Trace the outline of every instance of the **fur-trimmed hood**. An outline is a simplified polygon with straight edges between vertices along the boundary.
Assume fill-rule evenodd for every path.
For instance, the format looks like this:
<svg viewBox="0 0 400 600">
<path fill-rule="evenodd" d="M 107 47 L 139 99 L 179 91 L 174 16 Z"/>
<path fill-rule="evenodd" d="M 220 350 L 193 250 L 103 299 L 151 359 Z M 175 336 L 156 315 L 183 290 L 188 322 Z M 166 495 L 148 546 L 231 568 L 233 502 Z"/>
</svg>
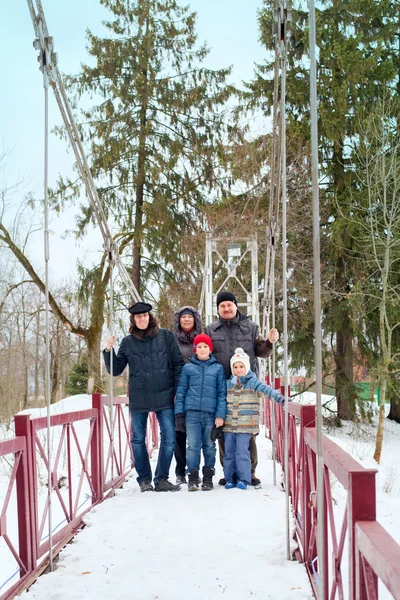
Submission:
<svg viewBox="0 0 400 600">
<path fill-rule="evenodd" d="M 173 322 L 174 334 L 180 344 L 193 344 L 193 341 L 196 336 L 201 333 L 202 328 L 202 324 L 200 315 L 193 306 L 188 305 L 180 308 L 174 315 Z M 180 327 L 179 321 L 181 314 L 185 310 L 189 310 L 193 313 L 195 322 L 194 325 L 194 329 L 188 334 L 183 331 Z"/>
</svg>

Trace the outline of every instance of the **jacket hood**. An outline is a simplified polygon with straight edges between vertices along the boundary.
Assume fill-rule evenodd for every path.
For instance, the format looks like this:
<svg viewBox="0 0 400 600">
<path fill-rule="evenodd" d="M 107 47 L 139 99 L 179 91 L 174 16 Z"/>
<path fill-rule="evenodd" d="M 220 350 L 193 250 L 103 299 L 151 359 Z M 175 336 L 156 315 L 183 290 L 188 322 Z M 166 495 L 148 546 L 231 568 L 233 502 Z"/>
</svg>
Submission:
<svg viewBox="0 0 400 600">
<path fill-rule="evenodd" d="M 208 365 L 213 364 L 218 362 L 214 355 L 212 354 L 210 354 L 210 358 L 205 361 L 199 360 L 196 355 L 194 355 L 190 358 L 190 362 L 191 362 L 198 365 Z"/>
<path fill-rule="evenodd" d="M 201 333 L 202 325 L 200 314 L 198 312 L 193 306 L 187 305 L 188 306 L 183 306 L 176 311 L 173 318 L 173 326 L 174 334 L 178 340 L 182 343 L 186 343 L 191 344 L 196 336 Z M 195 321 L 194 325 L 194 329 L 188 334 L 183 331 L 180 327 L 179 323 L 180 315 L 185 309 L 189 309 L 193 313 Z"/>
</svg>

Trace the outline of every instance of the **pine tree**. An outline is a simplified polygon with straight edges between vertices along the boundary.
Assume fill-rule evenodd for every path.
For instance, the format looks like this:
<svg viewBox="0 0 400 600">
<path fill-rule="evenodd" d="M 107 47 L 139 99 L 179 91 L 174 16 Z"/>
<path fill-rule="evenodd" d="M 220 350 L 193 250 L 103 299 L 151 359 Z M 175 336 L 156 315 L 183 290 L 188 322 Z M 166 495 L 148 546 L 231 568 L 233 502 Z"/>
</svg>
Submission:
<svg viewBox="0 0 400 600">
<path fill-rule="evenodd" d="M 206 45 L 198 46 L 195 29 L 196 15 L 173 0 L 100 0 L 110 12 L 113 18 L 104 24 L 108 33 L 107 37 L 98 37 L 88 31 L 89 53 L 94 61 L 82 66 L 83 74 L 69 78 L 69 87 L 81 98 L 88 95 L 100 103 L 82 113 L 88 129 L 82 128 L 90 144 L 93 175 L 102 183 L 100 193 L 119 232 L 120 241 L 130 239 L 132 244 L 132 280 L 139 291 L 150 277 L 160 282 L 170 275 L 169 266 L 174 265 L 177 270 L 186 251 L 182 243 L 186 236 L 196 234 L 201 230 L 203 209 L 209 202 L 212 191 L 218 184 L 226 123 L 225 106 L 234 89 L 225 83 L 231 69 L 212 71 L 201 65 L 209 52 Z M 90 207 L 84 207 L 79 225 L 82 232 L 93 217 Z M 66 192 L 65 182 L 61 182 L 60 190 Z"/>
</svg>

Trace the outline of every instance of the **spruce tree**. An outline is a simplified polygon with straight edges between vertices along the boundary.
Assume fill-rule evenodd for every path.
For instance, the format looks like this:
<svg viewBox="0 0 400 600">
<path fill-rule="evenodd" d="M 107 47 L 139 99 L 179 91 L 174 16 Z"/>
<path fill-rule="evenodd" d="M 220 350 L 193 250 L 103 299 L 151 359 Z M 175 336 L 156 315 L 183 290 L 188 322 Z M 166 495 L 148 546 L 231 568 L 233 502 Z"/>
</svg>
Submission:
<svg viewBox="0 0 400 600">
<path fill-rule="evenodd" d="M 324 335 L 335 340 L 334 354 L 338 418 L 353 418 L 356 393 L 353 383 L 353 340 L 358 335 L 354 317 L 355 303 L 352 293 L 355 284 L 361 276 L 362 265 L 352 259 L 354 239 L 357 234 L 348 218 L 352 209 L 352 171 L 358 163 L 353 151 L 360 117 L 378 101 L 385 86 L 397 86 L 396 55 L 397 24 L 396 7 L 385 0 L 374 1 L 348 0 L 326 0 L 317 9 L 319 144 L 319 156 L 321 180 L 322 282 L 323 287 Z M 293 30 L 288 52 L 287 93 L 286 99 L 287 117 L 287 134 L 289 139 L 301 140 L 306 152 L 310 136 L 307 7 L 303 1 L 293 10 Z M 258 66 L 254 78 L 247 88 L 248 106 L 259 106 L 270 112 L 273 99 L 273 62 L 269 60 Z M 272 18 L 273 2 L 266 0 L 259 16 L 261 39 L 269 51 L 273 48 L 272 31 Z M 296 270 L 292 275 L 292 286 L 296 288 Z M 309 311 L 309 322 L 313 313 L 304 305 L 304 311 Z M 294 234 L 291 242 L 297 244 Z M 301 233 L 297 237 L 301 243 Z"/>
<path fill-rule="evenodd" d="M 213 189 L 218 185 L 226 121 L 225 106 L 234 89 L 226 83 L 230 68 L 213 71 L 202 66 L 208 52 L 206 45 L 198 46 L 195 28 L 196 16 L 188 7 L 182 7 L 174 0 L 99 0 L 111 12 L 111 19 L 104 23 L 108 36 L 100 37 L 88 32 L 88 50 L 92 59 L 90 64 L 84 64 L 80 75 L 69 78 L 68 85 L 80 98 L 90 96 L 97 104 L 84 111 L 82 133 L 89 142 L 93 174 L 101 184 L 100 193 L 119 233 L 120 242 L 130 238 L 132 246 L 132 279 L 137 289 L 142 291 L 144 281 L 154 277 L 159 283 L 171 274 L 171 265 L 178 269 L 185 252 L 184 239 L 201 231 L 203 209 L 210 201 Z M 83 207 L 79 227 L 82 233 L 93 217 L 90 207 Z M 67 192 L 65 182 L 61 182 L 60 192 Z"/>
</svg>

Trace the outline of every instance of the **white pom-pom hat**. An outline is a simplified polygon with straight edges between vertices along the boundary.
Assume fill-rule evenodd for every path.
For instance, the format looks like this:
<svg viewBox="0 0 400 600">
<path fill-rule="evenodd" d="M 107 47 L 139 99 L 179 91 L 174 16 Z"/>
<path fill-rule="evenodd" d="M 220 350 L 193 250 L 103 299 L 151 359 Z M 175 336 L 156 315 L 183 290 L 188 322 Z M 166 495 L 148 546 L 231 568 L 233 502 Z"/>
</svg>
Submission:
<svg viewBox="0 0 400 600">
<path fill-rule="evenodd" d="M 236 348 L 234 355 L 231 357 L 230 362 L 231 370 L 233 374 L 233 367 L 235 363 L 240 362 L 244 365 L 246 370 L 246 375 L 250 370 L 250 360 L 249 355 L 245 353 L 243 349 L 239 347 L 240 348 Z"/>
</svg>

